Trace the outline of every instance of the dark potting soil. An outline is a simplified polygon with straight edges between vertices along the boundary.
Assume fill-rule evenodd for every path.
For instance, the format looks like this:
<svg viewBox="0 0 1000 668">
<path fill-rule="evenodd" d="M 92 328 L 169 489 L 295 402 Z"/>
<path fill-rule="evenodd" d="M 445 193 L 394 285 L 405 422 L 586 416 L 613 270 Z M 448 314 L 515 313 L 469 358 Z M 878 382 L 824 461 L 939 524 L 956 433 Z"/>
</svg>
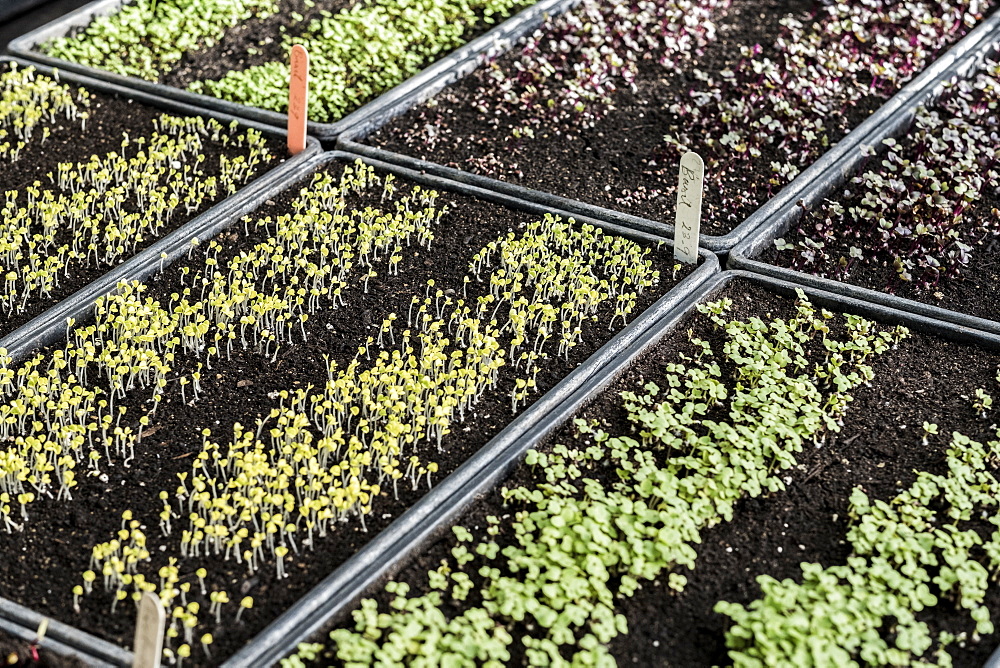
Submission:
<svg viewBox="0 0 1000 668">
<path fill-rule="evenodd" d="M 953 429 L 979 440 L 994 438 L 996 427 L 978 417 L 968 397 L 978 388 L 995 389 L 1000 353 L 913 332 L 896 350 L 885 353 L 872 364 L 876 377 L 870 386 L 855 389 L 840 434 L 829 434 L 824 445 L 797 453 L 798 465 L 786 472 L 787 490 L 738 503 L 733 519 L 702 533 L 695 570 L 679 569 L 689 582 L 680 595 L 667 587 L 667 572 L 652 582 L 643 581 L 633 598 L 618 598 L 615 611 L 627 616 L 629 632 L 614 639 L 610 648 L 619 665 L 693 667 L 729 664 L 724 636 L 729 619 L 712 611 L 719 600 L 748 604 L 762 595 L 755 579 L 760 575 L 801 580 L 800 563 L 843 564 L 850 553 L 847 543 L 849 492 L 859 484 L 871 498 L 889 500 L 915 480 L 915 471 L 945 472 L 944 453 Z M 610 435 L 634 433 L 619 395 L 660 379 L 665 365 L 695 351 L 688 339 L 688 329 L 718 349 L 721 338 L 706 318 L 695 313 L 687 317 L 606 389 L 573 417 L 599 420 Z M 768 293 L 757 284 L 738 278 L 711 299 L 732 298 L 731 318 L 793 316 L 793 300 Z M 523 508 L 519 503 L 504 504 L 498 488 L 534 485 L 538 474 L 522 463 L 497 489 L 486 494 L 457 522 L 481 538 L 489 514 L 506 520 Z M 450 530 L 401 570 L 394 580 L 410 583 L 410 598 L 427 593 L 427 572 L 438 567 L 444 558 L 453 563 L 450 551 L 456 542 Z M 980 667 L 1000 640 L 998 633 L 950 650 L 956 666 Z M 942 605 L 921 617 L 936 630 L 973 632 L 967 613 Z M 539 445 L 541 451 L 556 443 L 572 443 L 576 434 L 570 420 Z M 922 447 L 922 422 L 938 423 L 941 434 Z M 512 665 L 523 664 L 517 639 L 526 629 L 512 628 Z M 985 601 L 994 614 L 1000 610 L 1000 587 L 992 586 Z M 380 586 L 368 594 L 385 610 L 390 598 Z M 513 540 L 502 521 L 496 541 L 501 550 Z M 447 616 L 463 610 L 446 596 L 442 608 Z M 338 620 L 343 628 L 354 628 L 352 620 Z M 316 665 L 335 663 L 326 655 Z M 473 573 L 474 593 L 482 584 Z M 984 533 L 995 529 L 983 522 Z"/>
<path fill-rule="evenodd" d="M 379 277 L 370 281 L 367 295 L 357 277 L 343 296 L 349 307 L 323 308 L 308 318 L 306 342 L 282 348 L 275 363 L 253 350 L 234 350 L 232 359 L 212 360 L 212 369 L 203 371 L 201 400 L 191 404 L 182 403 L 176 385 L 167 388 L 167 397 L 153 418 L 130 469 L 101 467 L 111 476 L 106 483 L 81 473 L 72 503 L 36 502 L 23 533 L 6 536 L 1 546 L 0 595 L 115 642 L 130 644 L 134 614 L 129 604 L 110 615 L 111 595 L 103 593 L 83 597 L 80 614 L 73 614 L 71 590 L 89 564 L 91 546 L 110 539 L 121 526 L 121 513 L 128 508 L 145 524 L 153 561 L 144 571 L 155 573 L 169 555 L 156 547 L 162 542 L 156 520 L 162 508 L 157 492 L 176 489 L 177 473 L 189 471 L 192 459 L 201 449 L 201 429 L 211 428 L 215 439 L 225 443 L 231 436 L 233 423 L 252 425 L 279 404 L 269 393 L 326 384 L 327 356 L 343 368 L 390 313 L 406 314 L 412 295 L 424 293 L 427 280 L 433 278 L 439 288 L 460 290 L 471 258 L 485 244 L 539 217 L 445 192 L 437 203 L 449 207 L 436 228 L 432 249 L 407 248 L 396 277 L 379 268 Z M 249 577 L 244 566 L 214 557 L 182 561 L 181 582 L 195 582 L 191 594 L 197 593 L 196 568 L 206 567 L 210 590 L 225 590 L 234 602 L 249 594 L 256 603 L 235 623 L 236 604 L 224 608 L 223 625 L 207 624 L 195 634 L 214 633 L 211 660 L 195 645 L 195 659 L 212 665 L 234 652 L 427 492 L 402 483 L 398 500 L 387 490 L 379 497 L 364 529 L 356 517 L 336 528 L 313 549 L 286 560 L 287 579 L 277 581 L 274 561 L 265 561 L 256 575 Z M 439 463 L 438 482 L 512 421 L 509 395 L 515 376 L 502 368 L 500 385 L 477 405 L 475 415 L 445 438 L 443 454 L 430 444 L 415 454 Z M 551 357 L 537 377 L 540 393 L 550 388 L 613 336 L 607 325 L 614 307 L 602 309 L 599 320 L 586 326 L 583 343 L 574 348 L 570 359 Z M 671 279 L 672 261 L 666 251 L 655 258 L 662 276 L 660 285 L 640 296 L 635 313 L 640 313 L 689 272 L 687 268 Z M 150 296 L 164 301 L 182 288 L 180 268 L 190 263 L 193 271 L 204 265 L 200 257 L 191 263 L 182 261 L 151 283 Z M 240 250 L 265 238 L 258 232 L 246 236 L 242 223 L 216 238 L 224 246 L 218 257 L 221 265 Z M 287 213 L 299 186 L 293 186 L 255 213 L 254 217 Z M 148 405 L 133 392 L 130 413 L 133 429 Z M 197 359 L 183 359 L 174 368 L 194 370 Z M 351 205 L 379 205 L 377 196 L 359 202 L 357 195 Z M 175 551 L 180 531 L 176 528 L 168 542 Z M 208 600 L 202 601 L 202 620 L 208 620 Z"/>
<path fill-rule="evenodd" d="M 678 159 L 664 152 L 663 132 L 677 120 L 666 108 L 696 85 L 695 68 L 713 76 L 741 60 L 740 47 L 760 44 L 766 56 L 780 32 L 779 20 L 790 13 L 804 22 L 817 4 L 810 0 L 734 0 L 730 9 L 713 18 L 718 28 L 717 40 L 680 67 L 669 70 L 649 59 L 641 62 L 636 80 L 637 93 L 623 87 L 613 94 L 613 111 L 589 129 L 551 124 L 536 132 L 535 138 L 514 143 L 506 139 L 524 120 L 525 114 L 498 115 L 479 113 L 472 102 L 479 87 L 491 87 L 489 72 L 481 68 L 422 104 L 393 120 L 363 140 L 377 147 L 459 169 L 485 174 L 504 181 L 637 216 L 668 223 L 673 223 Z M 721 195 L 710 187 L 705 192 L 702 234 L 721 235 L 731 231 L 764 203 L 769 195 L 761 192 L 759 201 L 749 200 L 734 209 L 723 209 Z M 873 95 L 865 98 L 845 114 L 830 115 L 827 130 L 832 142 L 838 141 L 883 104 L 885 99 Z M 768 182 L 772 177 L 770 162 L 788 159 L 778 148 L 769 145 L 747 169 L 751 172 L 744 181 Z M 493 155 L 490 174 L 475 165 L 471 159 Z M 424 127 L 436 127 L 434 146 L 426 146 Z M 659 196 L 631 197 L 644 189 L 649 192 L 663 190 Z M 509 54 L 498 60 L 502 68 L 513 60 Z"/>
<path fill-rule="evenodd" d="M 121 145 L 125 132 L 133 139 L 149 135 L 156 130 L 152 123 L 165 111 L 133 101 L 91 91 L 90 116 L 82 133 L 74 124 L 58 124 L 51 128 L 51 135 L 44 143 L 40 140 L 38 128 L 32 142 L 24 148 L 17 162 L 0 164 L 0 191 L 22 190 L 34 182 L 40 182 L 40 187 L 59 192 L 58 188 L 48 177 L 61 162 L 85 162 L 93 155 L 103 156 L 111 152 L 121 152 Z M 71 263 L 66 274 L 61 276 L 59 286 L 47 297 L 37 297 L 30 302 L 23 313 L 0 312 L 0 336 L 6 335 L 106 273 L 116 265 L 83 266 L 78 263 Z M 159 237 L 150 237 L 137 244 L 137 253 L 226 198 L 225 192 L 205 201 L 195 212 L 188 214 L 179 207 L 171 223 L 164 227 Z M 234 147 L 229 148 L 205 138 L 203 153 L 207 159 L 201 165 L 207 175 L 217 175 L 220 156 L 234 157 L 249 154 L 245 149 Z M 276 159 L 258 166 L 258 172 L 248 185 L 284 160 L 288 151 L 280 140 L 268 139 L 267 146 Z M 60 243 L 69 241 L 70 230 L 63 237 L 56 240 Z"/>
<path fill-rule="evenodd" d="M 970 264 L 962 268 L 958 277 L 942 277 L 935 285 L 923 286 L 915 282 L 904 282 L 900 280 L 890 260 L 879 262 L 867 258 L 864 263 L 854 262 L 843 279 L 838 279 L 850 284 L 895 294 L 901 297 L 994 321 L 1000 321 L 1000 229 L 993 237 L 980 240 L 972 247 Z M 1000 195 L 985 188 L 981 199 L 969 207 L 959 228 L 974 228 L 977 221 L 994 219 L 1000 203 Z M 779 251 L 773 244 L 761 254 L 760 260 L 784 267 L 792 267 L 793 251 Z M 840 257 L 848 258 L 851 245 L 858 246 L 862 242 L 837 239 L 826 242 L 825 249 L 836 263 Z M 808 231 L 797 226 L 784 235 L 787 242 L 796 243 L 804 240 Z M 840 200 L 846 209 L 860 199 L 859 195 Z"/>
<path fill-rule="evenodd" d="M 45 648 L 45 640 L 32 651 L 31 643 L 0 632 L 0 664 L 6 668 L 85 668 L 86 664 L 78 659 L 58 655 Z"/>
</svg>

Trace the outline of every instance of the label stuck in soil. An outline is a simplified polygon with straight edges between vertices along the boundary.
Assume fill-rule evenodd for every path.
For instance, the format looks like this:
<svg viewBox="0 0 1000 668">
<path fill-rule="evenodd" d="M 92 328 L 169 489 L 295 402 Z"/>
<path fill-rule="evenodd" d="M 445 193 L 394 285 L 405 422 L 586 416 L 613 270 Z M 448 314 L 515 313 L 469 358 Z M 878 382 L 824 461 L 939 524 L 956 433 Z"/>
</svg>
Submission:
<svg viewBox="0 0 1000 668">
<path fill-rule="evenodd" d="M 308 98 L 308 74 L 309 60 L 307 51 L 303 46 L 296 44 L 291 49 L 290 84 L 289 86 L 288 147 L 292 156 L 304 150 L 306 142 Z"/>
<path fill-rule="evenodd" d="M 676 211 L 674 257 L 681 262 L 697 263 L 698 254 L 704 175 L 704 164 L 702 159 L 697 153 L 687 152 L 682 157 L 680 162 L 677 206 Z"/>
<path fill-rule="evenodd" d="M 141 598 L 138 611 L 134 642 L 134 657 L 133 668 L 159 668 L 161 661 L 165 622 L 165 611 L 158 596 L 147 592 Z"/>
</svg>

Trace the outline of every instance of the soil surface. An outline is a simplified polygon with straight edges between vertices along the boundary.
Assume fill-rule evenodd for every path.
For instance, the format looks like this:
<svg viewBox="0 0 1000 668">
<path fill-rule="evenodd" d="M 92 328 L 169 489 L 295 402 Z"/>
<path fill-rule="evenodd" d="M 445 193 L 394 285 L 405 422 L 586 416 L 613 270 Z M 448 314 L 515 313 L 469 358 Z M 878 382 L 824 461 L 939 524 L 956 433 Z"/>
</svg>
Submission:
<svg viewBox="0 0 1000 668">
<path fill-rule="evenodd" d="M 114 96 L 104 95 L 91 91 L 90 114 L 83 133 L 76 124 L 54 125 L 48 139 L 43 143 L 38 128 L 32 142 L 24 148 L 18 161 L 12 163 L 5 161 L 0 165 L 0 191 L 22 190 L 34 182 L 39 181 L 42 188 L 60 191 L 47 175 L 54 172 L 58 163 L 87 161 L 92 155 L 103 156 L 111 152 L 121 152 L 121 145 L 125 132 L 133 139 L 156 132 L 152 122 L 163 114 L 164 110 Z M 73 262 L 50 296 L 37 298 L 30 302 L 24 313 L 10 314 L 0 311 L 0 336 L 6 335 L 109 271 L 115 265 L 85 266 Z M 164 227 L 159 236 L 146 239 L 137 244 L 136 253 L 153 244 L 160 238 L 194 218 L 225 198 L 225 192 L 216 197 L 205 201 L 198 210 L 190 214 L 179 208 L 170 224 Z M 207 175 L 218 174 L 219 156 L 235 157 L 248 154 L 244 149 L 223 147 L 221 143 L 205 139 L 203 153 L 206 159 L 202 166 Z M 269 139 L 267 146 L 276 159 L 258 166 L 258 173 L 245 187 L 284 160 L 288 150 L 281 141 Z M 56 239 L 60 244 L 69 241 L 68 229 L 63 239 Z"/>
<path fill-rule="evenodd" d="M 876 262 L 870 259 L 863 263 L 857 262 L 851 265 L 846 276 L 838 279 L 850 284 L 895 294 L 901 297 L 994 321 L 1000 321 L 1000 233 L 973 245 L 970 264 L 962 268 L 959 276 L 942 278 L 937 284 L 925 287 L 913 282 L 908 283 L 900 281 L 891 261 Z M 980 199 L 967 209 L 962 226 L 974 229 L 976 221 L 995 219 L 995 212 L 1000 205 L 1000 196 L 986 188 Z M 791 267 L 794 254 L 788 250 L 780 252 L 772 245 L 761 254 L 760 260 L 784 267 Z M 835 261 L 841 257 L 849 258 L 850 247 L 859 245 L 858 241 L 836 239 L 826 242 L 826 250 Z M 790 243 L 799 243 L 807 236 L 799 225 L 785 235 L 785 240 Z M 844 198 L 839 200 L 847 209 L 860 197 L 856 195 L 852 198 Z"/>
<path fill-rule="evenodd" d="M 72 589 L 88 566 L 92 544 L 109 540 L 120 527 L 122 511 L 129 509 L 145 523 L 154 559 L 146 571 L 155 574 L 168 555 L 156 546 L 169 543 L 171 553 L 177 550 L 179 531 L 164 541 L 157 526 L 161 504 L 157 492 L 177 488 L 176 474 L 190 470 L 191 458 L 201 450 L 201 430 L 209 427 L 222 444 L 231 437 L 234 422 L 250 425 L 279 405 L 272 392 L 326 384 L 326 355 L 344 368 L 368 335 L 376 335 L 384 318 L 394 312 L 404 318 L 413 295 L 424 294 L 427 280 L 433 278 L 439 288 L 460 290 L 472 255 L 491 241 L 534 220 L 538 216 L 447 193 L 437 201 L 449 208 L 437 226 L 431 252 L 416 246 L 406 250 L 396 277 L 380 269 L 365 295 L 360 279 L 342 294 L 349 307 L 321 309 L 308 317 L 306 341 L 282 349 L 275 364 L 253 350 L 234 351 L 231 360 L 213 360 L 211 370 L 202 371 L 202 399 L 189 404 L 182 403 L 176 383 L 167 388 L 167 398 L 146 430 L 140 450 L 131 468 L 111 467 L 107 483 L 81 474 L 72 503 L 36 502 L 23 533 L 6 536 L 0 546 L 0 595 L 125 646 L 131 642 L 134 613 L 128 603 L 109 616 L 110 593 L 83 597 L 80 614 L 72 613 Z M 208 588 L 228 591 L 231 601 L 252 595 L 255 606 L 234 623 L 235 603 L 223 610 L 223 626 L 207 625 L 196 633 L 214 633 L 211 660 L 196 647 L 196 659 L 210 665 L 231 654 L 366 543 L 428 490 L 400 483 L 398 500 L 387 490 L 377 500 L 373 514 L 366 518 L 367 530 L 353 517 L 310 551 L 304 549 L 296 559 L 286 559 L 287 579 L 277 581 L 274 562 L 265 562 L 258 573 L 249 578 L 244 566 L 212 557 L 182 561 L 181 582 L 191 582 L 198 567 L 209 569 Z M 500 386 L 478 404 L 474 415 L 445 438 L 443 454 L 430 444 L 414 453 L 439 463 L 438 482 L 512 421 L 509 393 L 515 376 L 502 368 Z M 584 339 L 568 360 L 552 355 L 537 377 L 540 393 L 552 387 L 614 335 L 607 324 L 614 312 L 613 304 L 584 329 Z M 662 276 L 659 286 L 640 295 L 635 314 L 645 309 L 691 271 L 685 268 L 672 279 L 669 253 L 654 257 Z M 202 267 L 204 262 L 197 256 L 151 281 L 150 296 L 167 302 L 171 293 L 180 290 L 181 266 Z M 241 224 L 216 238 L 224 246 L 218 257 L 222 265 L 238 251 L 262 240 L 259 231 L 247 236 Z M 299 186 L 295 186 L 254 214 L 275 216 L 286 212 Z M 128 403 L 134 426 L 143 411 L 148 393 L 134 392 Z M 174 367 L 193 370 L 198 360 L 182 359 Z M 377 195 L 351 204 L 379 206 Z M 406 185 L 397 179 L 397 191 Z"/>
<path fill-rule="evenodd" d="M 718 27 L 717 40 L 681 66 L 670 70 L 649 59 L 641 62 L 634 92 L 623 86 L 613 94 L 614 111 L 588 129 L 548 123 L 532 140 L 516 141 L 506 139 L 524 119 L 518 114 L 498 116 L 481 113 L 471 103 L 480 88 L 491 89 L 491 79 L 482 68 L 442 91 L 431 100 L 394 119 L 362 141 L 380 148 L 463 170 L 485 174 L 504 181 L 648 219 L 673 223 L 679 157 L 664 152 L 663 132 L 677 119 L 666 108 L 696 86 L 695 69 L 715 77 L 719 71 L 736 66 L 741 58 L 740 47 L 759 44 L 767 55 L 780 31 L 779 20 L 789 14 L 804 22 L 811 16 L 817 4 L 811 0 L 734 0 L 729 10 L 712 17 Z M 702 234 L 721 235 L 731 231 L 775 193 L 761 192 L 759 201 L 748 200 L 734 209 L 722 209 L 720 195 L 709 186 L 705 191 Z M 838 141 L 884 103 L 885 99 L 871 94 L 843 115 L 835 114 L 828 119 L 827 130 L 832 142 Z M 772 145 L 750 166 L 745 182 L 768 182 L 772 176 L 771 161 L 785 161 L 789 157 Z M 474 161 L 489 155 L 490 172 L 476 166 Z M 435 127 L 433 147 L 426 144 L 426 127 Z M 504 69 L 513 59 L 510 54 L 497 60 Z"/>
<path fill-rule="evenodd" d="M 629 633 L 615 638 L 610 648 L 619 665 L 693 667 L 729 664 L 724 636 L 729 619 L 712 611 L 720 599 L 747 605 L 761 595 L 755 578 L 765 573 L 776 578 L 800 578 L 801 562 L 816 562 L 826 566 L 846 563 L 849 493 L 858 485 L 873 498 L 889 500 L 913 481 L 916 471 L 945 472 L 944 453 L 953 429 L 979 440 L 994 438 L 996 412 L 986 422 L 978 417 L 968 398 L 980 387 L 995 392 L 1000 353 L 912 332 L 911 337 L 873 362 L 875 378 L 870 386 L 855 389 L 840 434 L 829 434 L 823 446 L 798 453 L 798 465 L 787 471 L 786 491 L 738 503 L 733 520 L 703 532 L 695 570 L 679 569 L 689 582 L 681 595 L 668 589 L 666 571 L 654 582 L 643 581 L 633 598 L 619 598 L 615 611 L 627 616 Z M 618 393 L 635 390 L 661 377 L 663 366 L 694 350 L 687 338 L 688 329 L 717 348 L 720 338 L 706 318 L 696 313 L 688 317 L 573 418 L 598 419 L 610 435 L 634 432 Z M 793 300 L 768 293 L 749 281 L 737 279 L 716 296 L 733 298 L 732 318 L 792 316 Z M 428 592 L 426 573 L 448 558 L 455 541 L 449 530 L 394 578 L 410 584 L 410 598 Z M 505 505 L 497 490 L 484 495 L 457 523 L 470 529 L 478 540 L 488 515 L 509 518 L 522 507 L 516 503 Z M 956 666 L 980 667 L 1000 640 L 1000 633 L 950 649 Z M 934 629 L 971 632 L 974 627 L 967 614 L 955 613 L 944 604 L 922 618 Z M 498 488 L 533 484 L 539 479 L 523 464 Z M 538 446 L 542 451 L 556 443 L 570 443 L 576 434 L 569 421 Z M 937 423 L 941 434 L 922 447 L 922 421 Z M 986 603 L 995 613 L 1000 610 L 1000 587 L 991 586 Z M 501 534 L 495 538 L 501 549 L 512 540 L 501 524 Z M 371 596 L 385 606 L 389 600 L 380 586 Z M 444 613 L 453 615 L 460 610 L 445 598 Z M 350 620 L 340 620 L 345 628 L 354 628 Z M 518 660 L 516 642 L 510 650 Z M 516 639 L 519 629 L 510 629 Z"/>
</svg>

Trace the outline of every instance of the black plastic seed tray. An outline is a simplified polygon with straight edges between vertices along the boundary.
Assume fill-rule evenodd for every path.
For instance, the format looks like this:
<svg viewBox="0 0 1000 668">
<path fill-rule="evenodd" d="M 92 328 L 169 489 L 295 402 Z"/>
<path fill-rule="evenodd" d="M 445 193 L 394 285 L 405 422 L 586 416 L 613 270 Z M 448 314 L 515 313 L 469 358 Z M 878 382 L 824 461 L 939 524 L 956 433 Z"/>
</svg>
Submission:
<svg viewBox="0 0 1000 668">
<path fill-rule="evenodd" d="M 945 71 L 971 53 L 979 53 L 988 48 L 988 37 L 1000 27 L 1000 11 L 985 20 L 809 167 L 805 169 L 789 184 L 729 233 L 720 236 L 702 235 L 700 246 L 724 254 L 747 238 L 784 208 L 802 198 L 813 182 L 834 167 L 847 155 L 855 153 L 860 145 L 867 143 L 869 136 L 878 133 L 908 107 L 910 100 L 921 95 Z M 376 159 L 408 167 L 486 189 L 493 190 L 562 210 L 671 238 L 675 235 L 672 223 L 644 218 L 448 167 L 359 143 L 366 137 L 396 117 L 427 100 L 456 79 L 458 75 L 475 69 L 467 65 L 429 83 L 424 88 L 410 92 L 355 123 L 340 136 L 337 147 Z"/>
<path fill-rule="evenodd" d="M 94 17 L 109 15 L 125 4 L 127 0 L 97 0 L 10 42 L 8 49 L 12 54 L 64 70 L 72 71 L 129 88 L 149 92 L 170 99 L 271 125 L 285 126 L 288 115 L 199 94 L 134 77 L 121 75 L 48 56 L 37 50 L 36 46 L 52 38 L 64 36 L 76 28 L 88 25 Z M 526 34 L 540 25 L 546 15 L 563 11 L 580 0 L 541 0 L 496 27 L 437 61 L 419 73 L 334 123 L 309 123 L 309 133 L 324 142 L 333 140 L 346 129 L 373 115 L 379 114 L 411 95 L 418 95 L 440 77 L 449 77 L 453 71 L 468 71 L 486 54 L 493 52 L 498 45 Z"/>
<path fill-rule="evenodd" d="M 293 650 L 297 644 L 319 629 L 328 617 L 358 599 L 366 587 L 392 568 L 424 529 L 428 521 L 461 490 L 490 466 L 492 460 L 525 434 L 547 420 L 547 414 L 601 370 L 611 360 L 719 272 L 718 258 L 710 252 L 700 251 L 701 265 L 517 418 L 467 462 L 439 483 L 423 498 L 222 665 L 229 667 L 272 665 Z M 203 239 L 239 222 L 242 217 L 328 163 L 338 160 L 352 162 L 361 156 L 343 152 L 329 152 L 300 162 L 281 179 L 254 190 L 241 206 L 222 211 L 203 223 L 201 234 Z M 116 283 L 109 280 L 103 286 L 72 297 L 60 306 L 59 316 L 33 321 L 7 349 L 14 358 L 23 358 L 44 343 L 54 342 L 65 334 L 65 317 L 74 317 L 80 322 L 92 313 L 94 299 L 113 290 Z M 96 664 L 131 665 L 132 653 L 65 624 L 50 625 L 45 647 L 58 654 L 67 647 Z M 405 179 L 440 190 L 451 191 L 541 215 L 547 212 L 571 218 L 571 214 L 508 196 L 361 157 L 364 162 Z M 0 628 L 21 637 L 33 636 L 41 615 L 0 598 Z M 158 251 L 144 256 L 144 263 L 128 262 L 128 272 L 116 272 L 116 281 L 140 279 L 160 271 L 161 259 Z M 638 240 L 664 242 L 663 252 L 673 252 L 669 241 L 656 236 L 576 216 L 578 221 L 594 224 L 608 232 Z M 188 235 L 173 246 L 163 264 L 168 264 L 187 251 Z"/>
<path fill-rule="evenodd" d="M 836 161 L 831 163 L 792 201 L 785 202 L 758 230 L 735 247 L 729 255 L 727 266 L 732 269 L 742 269 L 908 312 L 1000 335 L 1000 323 L 890 294 L 770 264 L 756 258 L 795 225 L 803 214 L 803 207 L 810 209 L 839 189 L 856 174 L 867 159 L 862 152 L 862 145 L 879 146 L 884 139 L 902 136 L 911 128 L 917 108 L 933 103 L 947 82 L 970 77 L 988 58 L 995 57 L 1000 47 L 1000 35 L 995 28 L 976 48 L 970 49 L 939 72 L 919 91 L 909 99 L 859 144 L 844 152 Z"/>
<path fill-rule="evenodd" d="M 316 633 L 346 619 L 361 598 L 371 596 L 427 546 L 448 532 L 466 509 L 506 479 L 528 451 L 536 447 L 600 393 L 613 384 L 633 363 L 681 324 L 697 305 L 718 295 L 734 279 L 746 279 L 773 293 L 793 297 L 800 288 L 814 304 L 839 312 L 853 313 L 888 324 L 900 324 L 914 330 L 1000 351 L 1000 337 L 831 292 L 742 271 L 725 271 L 703 280 L 695 291 L 686 291 L 686 297 L 658 305 L 642 316 L 643 326 L 630 332 L 628 344 L 605 356 L 603 348 L 596 357 L 601 357 L 601 368 L 581 382 L 559 384 L 543 401 L 553 400 L 554 405 L 539 416 L 532 413 L 530 423 L 521 425 L 530 414 L 525 414 L 392 525 L 393 546 L 378 546 L 378 553 L 361 552 L 303 600 L 257 639 L 269 638 L 267 645 L 249 645 L 226 663 L 226 667 L 269 665 L 295 652 L 298 644 Z M 645 322 L 655 309 L 658 314 L 654 322 Z M 354 580 L 343 580 L 348 573 L 356 573 Z M 988 667 L 1000 668 L 1000 661 Z M 383 535 L 372 542 L 382 542 Z"/>
<path fill-rule="evenodd" d="M 718 260 L 712 253 L 701 251 L 702 262 L 696 270 L 639 316 L 586 361 L 537 401 L 460 467 L 442 481 L 351 558 L 222 665 L 226 668 L 272 665 L 295 650 L 296 646 L 322 627 L 329 618 L 359 600 L 366 587 L 382 578 L 398 566 L 401 555 L 408 554 L 421 539 L 432 516 L 451 505 L 451 500 L 516 440 L 539 424 L 546 422 L 548 413 L 570 394 L 583 385 L 611 359 L 652 326 L 665 313 L 673 309 L 718 272 Z M 368 158 L 361 158 L 366 163 L 422 185 L 476 197 L 514 208 L 540 214 L 550 213 L 570 218 L 572 214 L 465 184 L 453 182 Z M 576 220 L 596 225 L 608 232 L 638 240 L 665 241 L 659 237 L 576 216 Z M 314 163 L 317 168 L 334 160 L 356 160 L 358 155 L 337 151 L 318 158 Z M 668 241 L 662 252 L 672 252 Z"/>
<path fill-rule="evenodd" d="M 132 666 L 132 654 L 113 644 L 77 630 L 60 622 L 50 620 L 45 638 L 39 646 L 56 655 L 81 661 L 90 666 L 98 668 Z M 43 622 L 44 616 L 8 600 L 0 598 L 0 631 L 20 640 L 32 642 L 36 639 L 38 626 Z"/>
</svg>

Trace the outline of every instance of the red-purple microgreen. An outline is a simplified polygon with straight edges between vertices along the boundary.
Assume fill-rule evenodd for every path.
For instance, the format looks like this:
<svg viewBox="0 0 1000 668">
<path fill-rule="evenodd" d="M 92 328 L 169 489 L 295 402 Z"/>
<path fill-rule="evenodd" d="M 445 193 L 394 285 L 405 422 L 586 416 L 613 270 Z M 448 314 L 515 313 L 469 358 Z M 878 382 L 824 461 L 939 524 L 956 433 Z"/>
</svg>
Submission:
<svg viewBox="0 0 1000 668">
<path fill-rule="evenodd" d="M 778 191 L 837 140 L 832 119 L 840 118 L 873 97 L 877 105 L 923 69 L 947 43 L 985 11 L 986 3 L 980 0 L 950 2 L 928 1 L 872 0 L 862 3 L 830 3 L 820 7 L 812 19 L 804 23 L 789 15 L 782 20 L 783 32 L 766 54 L 760 44 L 744 48 L 742 61 L 716 75 L 694 72 L 699 81 L 685 97 L 670 107 L 677 120 L 667 131 L 665 158 L 672 158 L 690 150 L 699 150 L 714 181 L 706 186 L 720 192 L 721 198 L 705 216 L 738 224 L 740 217 Z M 751 167 L 762 160 L 770 161 L 771 177 L 763 180 Z"/>
<path fill-rule="evenodd" d="M 547 128 L 556 134 L 592 127 L 614 109 L 614 94 L 621 89 L 635 90 L 640 61 L 654 59 L 666 67 L 675 68 L 715 39 L 716 29 L 711 17 L 728 7 L 732 0 L 659 0 L 636 5 L 620 0 L 584 0 L 576 10 L 549 19 L 542 27 L 523 40 L 514 59 L 492 60 L 472 75 L 480 85 L 471 102 L 495 132 L 506 133 L 506 151 L 467 157 L 466 166 L 480 173 L 495 175 L 518 168 L 510 162 L 510 152 L 533 139 L 537 132 Z M 445 111 L 433 100 L 422 111 L 426 122 L 408 141 L 433 147 L 438 138 Z M 509 124 L 512 117 L 518 119 L 512 128 Z"/>
<path fill-rule="evenodd" d="M 692 59 L 716 39 L 716 24 L 730 4 L 727 0 L 654 0 L 631 7 L 615 0 L 589 0 L 570 13 L 550 20 L 511 54 L 481 67 L 463 87 L 449 88 L 412 112 L 403 126 L 385 128 L 386 138 L 450 165 L 493 177 L 536 178 L 532 143 L 561 136 L 568 147 L 580 146 L 601 165 L 603 159 L 619 170 L 621 163 L 601 153 L 609 140 L 595 126 L 621 106 L 624 118 L 652 124 L 654 116 L 633 107 L 632 93 L 655 110 L 666 140 L 657 146 L 628 151 L 627 161 L 640 163 L 641 181 L 620 189 L 608 183 L 605 198 L 578 192 L 629 212 L 650 215 L 648 201 L 669 201 L 674 193 L 676 161 L 687 149 L 702 153 L 711 178 L 705 189 L 713 194 L 704 211 L 707 225 L 730 229 L 779 190 L 848 131 L 853 121 L 888 98 L 980 19 L 989 4 L 986 0 L 949 1 L 875 0 L 862 3 L 820 3 L 811 18 L 799 13 L 784 16 L 776 40 L 742 47 L 743 58 L 718 72 Z M 681 82 L 680 72 L 694 83 L 671 97 L 648 87 L 656 80 Z M 457 107 L 476 109 L 474 128 L 485 128 L 467 136 L 458 127 Z M 664 66 L 661 74 L 643 63 L 654 59 Z"/>
<path fill-rule="evenodd" d="M 793 242 L 781 238 L 775 243 L 779 252 L 792 252 L 791 267 L 831 278 L 846 279 L 857 265 L 892 267 L 888 288 L 893 289 L 901 282 L 913 282 L 925 287 L 937 285 L 940 279 L 957 276 L 970 261 L 972 249 L 1000 236 L 1000 222 L 994 212 L 985 212 L 976 206 L 986 189 L 995 190 L 1000 183 L 996 168 L 997 107 L 1000 102 L 1000 65 L 990 64 L 972 79 L 948 85 L 934 107 L 918 109 L 913 127 L 905 138 L 884 140 L 879 150 L 869 146 L 867 169 L 854 179 L 842 201 L 827 200 L 802 218 Z"/>
<path fill-rule="evenodd" d="M 712 15 L 730 4 L 730 0 L 675 0 L 671 2 L 645 2 L 635 6 L 620 0 L 601 2 L 586 0 L 577 10 L 553 19 L 526 39 L 517 59 L 503 68 L 495 61 L 477 75 L 492 85 L 481 88 L 474 103 L 482 113 L 527 114 L 520 129 L 521 136 L 531 138 L 533 129 L 552 122 L 591 127 L 613 109 L 612 93 L 622 87 L 636 91 L 635 81 L 641 59 L 655 59 L 663 66 L 674 66 L 715 39 L 716 28 L 711 19 Z"/>
</svg>

